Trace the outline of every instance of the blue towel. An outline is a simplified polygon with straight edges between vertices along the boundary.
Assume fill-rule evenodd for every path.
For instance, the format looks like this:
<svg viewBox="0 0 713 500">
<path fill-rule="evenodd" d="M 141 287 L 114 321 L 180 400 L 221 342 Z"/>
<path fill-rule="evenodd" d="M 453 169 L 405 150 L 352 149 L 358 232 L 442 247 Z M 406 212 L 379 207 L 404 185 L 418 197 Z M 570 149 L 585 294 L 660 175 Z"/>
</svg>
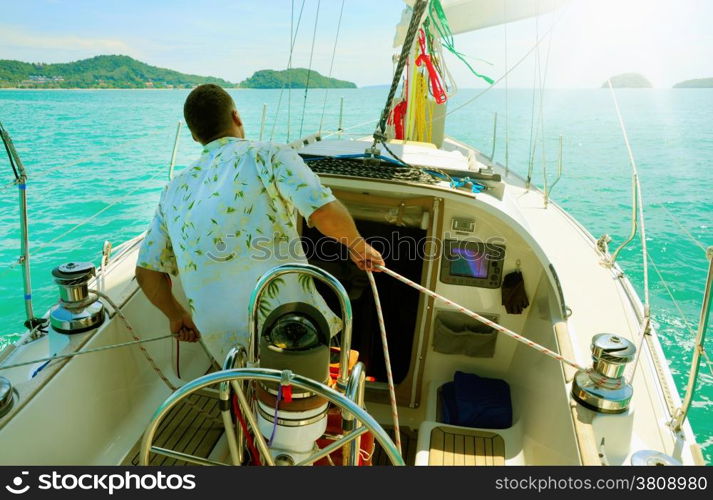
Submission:
<svg viewBox="0 0 713 500">
<path fill-rule="evenodd" d="M 454 376 L 454 381 L 444 384 L 441 390 L 443 422 L 448 424 L 469 427 L 496 429 L 502 429 L 512 427 L 512 409 L 509 385 L 504 380 L 487 378 L 457 371 Z"/>
</svg>

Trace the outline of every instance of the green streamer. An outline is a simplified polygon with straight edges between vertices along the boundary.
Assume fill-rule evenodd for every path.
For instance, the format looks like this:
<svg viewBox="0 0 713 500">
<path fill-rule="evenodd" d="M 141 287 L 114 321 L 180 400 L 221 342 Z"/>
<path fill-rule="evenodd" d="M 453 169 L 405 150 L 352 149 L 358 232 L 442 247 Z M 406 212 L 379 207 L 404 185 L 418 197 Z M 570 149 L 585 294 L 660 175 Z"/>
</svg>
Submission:
<svg viewBox="0 0 713 500">
<path fill-rule="evenodd" d="M 440 0 L 432 0 L 429 7 L 429 19 L 438 32 L 446 49 L 462 61 L 475 76 L 482 79 L 492 86 L 494 84 L 494 80 L 488 76 L 478 73 L 465 58 L 465 55 L 455 49 L 453 34 L 448 23 L 448 21 L 442 6 Z"/>
</svg>

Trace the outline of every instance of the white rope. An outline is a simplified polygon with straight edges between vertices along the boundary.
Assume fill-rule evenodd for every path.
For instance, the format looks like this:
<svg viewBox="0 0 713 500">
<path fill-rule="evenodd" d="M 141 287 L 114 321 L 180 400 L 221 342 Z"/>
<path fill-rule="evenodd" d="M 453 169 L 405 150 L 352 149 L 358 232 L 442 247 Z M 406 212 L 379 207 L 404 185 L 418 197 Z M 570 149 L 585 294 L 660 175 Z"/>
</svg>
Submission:
<svg viewBox="0 0 713 500">
<path fill-rule="evenodd" d="M 305 3 L 305 0 L 302 1 L 297 23 L 296 30 L 293 30 L 294 22 L 294 0 L 292 0 L 291 22 L 290 43 L 290 49 L 287 67 L 288 71 L 291 67 L 294 47 L 301 22 L 302 15 Z M 283 95 L 285 88 L 285 84 L 281 88 L 275 113 L 275 115 L 271 129 L 269 140 L 272 142 L 280 110 Z M 288 91 L 288 116 L 288 142 L 289 140 L 289 126 L 291 102 L 291 95 Z"/>
<path fill-rule="evenodd" d="M 573 361 L 567 359 L 555 352 L 530 340 L 525 337 L 510 330 L 440 295 L 382 266 L 377 266 L 377 268 L 396 279 L 435 299 L 439 300 L 455 308 L 460 312 L 490 327 L 495 330 L 508 336 L 519 342 L 524 344 L 552 358 L 582 371 L 589 371 L 588 369 Z"/>
<path fill-rule="evenodd" d="M 112 307 L 115 312 L 123 322 L 128 332 L 131 336 L 154 371 L 171 392 L 175 392 L 178 388 L 170 382 L 168 378 L 158 366 L 147 350 L 141 344 L 142 342 L 137 335 L 126 317 L 121 310 L 113 301 L 109 296 L 102 292 L 93 289 L 89 291 L 106 301 Z M 185 402 L 200 414 L 204 415 L 207 419 L 219 422 L 223 421 L 219 418 L 190 400 L 186 399 Z M 201 344 L 204 349 L 206 348 L 201 339 Z M 176 337 L 172 334 L 164 337 Z M 208 359 L 212 361 L 210 354 Z"/>
<path fill-rule="evenodd" d="M 502 75 L 491 84 L 471 99 L 447 112 L 446 117 L 460 110 L 474 102 L 497 85 L 506 78 L 509 74 L 523 63 L 555 29 L 559 22 L 565 15 L 570 3 L 568 3 L 558 18 L 554 21 L 549 29 L 519 60 Z"/>
<path fill-rule="evenodd" d="M 331 78 L 332 77 L 335 58 L 337 45 L 339 38 L 340 30 L 344 8 L 345 0 L 342 0 L 339 16 L 333 49 L 330 65 L 329 73 L 328 77 Z M 323 106 L 318 133 L 321 135 L 325 113 L 328 94 L 330 89 L 328 86 L 325 91 Z"/>
<path fill-rule="evenodd" d="M 146 183 L 154 179 L 159 175 L 163 173 L 163 171 L 158 171 L 146 180 L 142 180 L 140 184 L 136 188 L 117 200 L 104 207 L 92 215 L 86 218 L 74 226 L 50 240 L 39 244 L 36 248 L 39 250 L 43 249 L 81 227 L 116 205 L 124 202 L 140 189 L 144 187 Z M 40 254 L 43 252 L 37 252 Z"/>
<path fill-rule="evenodd" d="M 701 348 L 701 354 L 704 358 L 706 361 L 706 365 L 711 373 L 711 377 L 713 377 L 713 364 L 710 359 L 705 348 Z"/>
<path fill-rule="evenodd" d="M 119 151 L 129 144 L 142 141 L 159 133 L 165 131 L 162 129 L 158 129 L 133 139 L 128 140 L 115 147 L 90 156 L 84 157 L 67 164 L 56 166 L 32 176 L 27 179 L 33 181 L 42 178 L 55 171 L 64 169 L 95 160 L 107 154 Z"/>
<path fill-rule="evenodd" d="M 395 389 L 392 372 L 386 331 L 384 319 L 378 291 L 372 272 L 367 271 L 367 275 L 370 283 L 375 303 L 381 336 L 389 392 L 392 416 L 394 426 L 395 444 L 400 455 L 402 452 L 397 402 L 395 394 Z"/>
<path fill-rule="evenodd" d="M 300 123 L 300 127 L 298 137 L 302 137 L 305 113 L 306 111 L 307 98 L 309 87 L 309 83 L 312 70 L 313 56 L 316 38 L 317 29 L 320 9 L 321 4 L 321 0 L 318 0 L 316 12 L 315 16 L 315 20 L 313 32 L 313 36 L 310 53 L 305 88 L 302 113 Z"/>
<path fill-rule="evenodd" d="M 700 248 L 703 252 L 707 254 L 707 250 L 704 245 L 693 236 L 682 224 L 679 220 L 665 205 L 661 205 L 664 209 L 683 232 L 687 236 L 689 237 L 694 244 Z"/>
<path fill-rule="evenodd" d="M 38 363 L 64 359 L 86 354 L 124 347 L 139 344 L 162 340 L 176 337 L 172 334 L 148 339 L 143 339 L 108 345 L 90 349 L 82 350 L 62 355 L 55 355 L 24 362 L 0 366 L 0 370 L 5 370 Z"/>
<path fill-rule="evenodd" d="M 613 99 L 618 120 L 624 139 L 633 173 L 637 198 L 638 215 L 640 227 L 640 236 L 642 248 L 643 260 L 644 288 L 645 299 L 644 303 L 646 315 L 650 314 L 648 310 L 650 306 L 649 281 L 646 234 L 644 216 L 642 196 L 637 167 L 620 110 L 617 98 L 610 79 L 607 82 Z"/>
</svg>

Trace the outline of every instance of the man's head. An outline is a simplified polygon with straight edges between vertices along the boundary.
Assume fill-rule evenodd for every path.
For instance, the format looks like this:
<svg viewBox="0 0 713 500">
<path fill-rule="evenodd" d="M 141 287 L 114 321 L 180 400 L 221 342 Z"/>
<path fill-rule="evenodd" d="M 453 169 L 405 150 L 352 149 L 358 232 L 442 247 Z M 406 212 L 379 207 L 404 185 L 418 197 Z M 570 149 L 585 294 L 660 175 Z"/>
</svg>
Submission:
<svg viewBox="0 0 713 500">
<path fill-rule="evenodd" d="M 193 89 L 187 98 L 184 105 L 184 117 L 194 139 L 202 144 L 206 144 L 218 138 L 229 136 L 244 138 L 243 126 L 233 100 L 229 94 L 220 86 L 213 84 L 204 84 Z"/>
</svg>

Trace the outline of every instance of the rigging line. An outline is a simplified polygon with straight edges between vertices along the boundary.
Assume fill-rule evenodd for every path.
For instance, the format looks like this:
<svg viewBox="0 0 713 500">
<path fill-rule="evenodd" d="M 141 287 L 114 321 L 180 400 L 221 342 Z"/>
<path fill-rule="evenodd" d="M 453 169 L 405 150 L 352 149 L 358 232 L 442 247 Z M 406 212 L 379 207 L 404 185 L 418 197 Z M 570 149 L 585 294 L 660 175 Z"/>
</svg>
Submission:
<svg viewBox="0 0 713 500">
<path fill-rule="evenodd" d="M 652 255 L 650 253 L 648 256 L 655 271 L 658 276 L 661 283 L 666 291 L 679 314 L 681 319 L 691 335 L 695 335 L 695 333 L 688 318 L 684 313 L 679 303 L 675 297 L 668 283 L 659 269 L 654 260 Z"/>
<path fill-rule="evenodd" d="M 116 205 L 125 201 L 148 182 L 156 178 L 158 175 L 163 173 L 162 169 L 147 179 L 142 181 L 137 187 L 119 199 L 101 209 L 91 216 L 85 219 L 68 230 L 45 243 L 40 243 L 37 247 L 38 250 L 43 249 L 74 231 L 89 222 Z"/>
<path fill-rule="evenodd" d="M 105 155 L 119 151 L 129 144 L 141 141 L 165 131 L 162 129 L 158 129 L 151 132 L 129 140 L 122 143 L 116 147 L 101 152 L 90 156 L 79 159 L 64 165 L 60 165 L 52 167 L 47 170 L 43 171 L 32 177 L 32 181 L 43 178 L 55 171 L 71 167 L 97 159 Z"/>
<path fill-rule="evenodd" d="M 543 173 L 544 180 L 543 181 L 545 192 L 548 192 L 547 183 L 547 165 L 545 141 L 544 110 L 544 97 L 550 57 L 552 42 L 552 37 L 549 37 L 547 51 L 545 59 L 544 72 L 540 73 L 541 78 L 539 106 L 540 134 L 542 151 Z"/>
<path fill-rule="evenodd" d="M 635 183 L 636 199 L 640 229 L 640 236 L 642 248 L 643 258 L 644 290 L 645 296 L 645 314 L 650 315 L 649 277 L 648 272 L 647 245 L 645 228 L 642 196 L 637 167 L 624 123 L 614 89 L 609 78 L 607 81 L 614 103 L 616 113 L 623 136 L 633 173 L 633 182 Z M 617 252 L 622 248 L 620 247 Z"/>
<path fill-rule="evenodd" d="M 177 337 L 173 334 L 156 337 L 147 339 L 134 340 L 100 347 L 77 351 L 62 355 L 57 355 L 46 357 L 24 362 L 0 366 L 0 370 L 5 370 L 33 364 L 48 361 L 52 361 L 74 357 L 80 355 L 103 351 L 123 347 L 157 341 Z"/>
<path fill-rule="evenodd" d="M 321 0 L 318 0 L 317 8 L 316 10 L 314 27 L 313 32 L 313 36 L 310 53 L 307 75 L 304 95 L 303 104 L 303 108 L 301 117 L 299 133 L 298 137 L 301 138 L 302 136 L 306 106 L 313 61 L 313 56 L 316 38 L 320 8 L 321 4 Z"/>
<path fill-rule="evenodd" d="M 349 131 L 353 130 L 357 128 L 378 123 L 379 119 L 371 119 L 364 122 L 342 129 L 341 133 L 345 133 Z M 338 134 L 341 131 L 332 131 L 322 137 L 325 138 Z"/>
<path fill-rule="evenodd" d="M 446 113 L 446 117 L 458 111 L 471 104 L 488 92 L 502 81 L 513 71 L 523 63 L 545 39 L 545 38 L 551 34 L 564 16 L 571 3 L 568 3 L 560 16 L 555 21 L 546 33 L 510 68 L 490 85 L 488 86 L 479 93 L 464 103 L 454 108 Z"/>
<path fill-rule="evenodd" d="M 685 327 L 695 339 L 695 333 L 688 318 L 683 311 L 679 303 L 675 297 L 668 283 L 663 276 L 655 262 L 651 254 L 647 255 L 654 269 L 671 300 L 678 312 L 681 320 L 683 321 Z M 713 366 L 704 346 L 700 352 L 705 359 L 709 370 L 711 371 L 711 376 L 713 376 Z"/>
<path fill-rule="evenodd" d="M 706 361 L 706 365 L 711 373 L 712 378 L 713 376 L 713 364 L 710 359 L 704 347 L 702 350 L 701 348 L 701 354 L 704 358 Z"/>
<path fill-rule="evenodd" d="M 287 68 L 288 74 L 288 95 L 287 118 L 287 131 L 286 142 L 289 142 L 290 138 L 291 116 L 291 100 L 292 78 L 291 72 L 292 60 L 294 45 L 296 37 L 294 35 L 293 24 L 294 26 L 294 0 L 291 3 L 291 20 L 290 43 L 290 55 L 289 55 Z"/>
<path fill-rule="evenodd" d="M 506 73 L 505 80 L 505 168 L 506 176 L 509 171 L 509 80 Z M 505 68 L 507 69 L 509 64 L 508 61 L 508 24 L 507 21 L 504 25 L 505 51 Z M 503 1 L 504 15 L 504 19 L 507 19 L 507 0 Z"/>
<path fill-rule="evenodd" d="M 406 63 L 412 48 L 414 39 L 419 27 L 428 2 L 427 0 L 418 0 L 413 7 L 412 15 L 402 48 L 386 102 L 373 135 L 374 138 L 372 147 L 385 136 L 387 119 L 391 110 L 391 106 L 403 72 Z"/>
<path fill-rule="evenodd" d="M 4 185 L 0 186 L 0 191 L 3 191 L 10 188 L 18 185 L 17 182 L 18 181 L 12 181 Z"/>
<path fill-rule="evenodd" d="M 534 159 L 536 147 L 536 139 L 534 131 L 536 126 L 535 117 L 535 107 L 537 91 L 537 83 L 539 82 L 538 73 L 540 66 L 540 52 L 538 44 L 536 61 L 533 70 L 532 108 L 531 109 L 531 126 L 528 153 L 529 153 L 528 160 L 527 188 L 529 189 L 534 169 Z M 539 13 L 535 21 L 535 42 L 539 37 Z"/>
<path fill-rule="evenodd" d="M 305 2 L 305 0 L 303 0 L 298 18 L 296 31 L 293 35 L 292 30 L 292 26 L 294 22 L 294 0 L 292 0 L 291 30 L 290 37 L 290 50 L 287 67 L 290 68 L 292 61 L 293 51 L 300 25 Z M 273 123 L 270 134 L 270 141 L 272 141 L 274 134 L 277 121 L 285 88 L 285 84 L 282 85 L 278 99 L 278 102 Z"/>
<path fill-rule="evenodd" d="M 342 0 L 338 21 L 334 45 L 331 60 L 329 72 L 329 77 L 332 78 L 334 64 L 337 45 L 339 38 L 340 30 L 345 2 L 345 0 Z M 326 108 L 327 98 L 330 89 L 328 86 L 325 90 L 325 92 L 322 113 L 320 118 L 319 133 L 321 135 L 324 117 Z"/>
<path fill-rule="evenodd" d="M 682 224 L 674 214 L 663 204 L 661 205 L 668 214 L 669 214 L 672 219 L 684 233 L 686 235 L 690 238 L 692 242 L 700 248 L 705 253 L 707 253 L 707 250 L 702 243 L 695 238 Z"/>
<path fill-rule="evenodd" d="M 20 181 L 20 175 L 18 174 L 18 170 L 15 164 L 14 158 L 9 145 L 6 138 L 6 133 L 4 129 L 0 123 L 0 137 L 2 140 L 4 147 L 6 151 L 9 162 L 14 174 L 16 181 Z"/>
</svg>

